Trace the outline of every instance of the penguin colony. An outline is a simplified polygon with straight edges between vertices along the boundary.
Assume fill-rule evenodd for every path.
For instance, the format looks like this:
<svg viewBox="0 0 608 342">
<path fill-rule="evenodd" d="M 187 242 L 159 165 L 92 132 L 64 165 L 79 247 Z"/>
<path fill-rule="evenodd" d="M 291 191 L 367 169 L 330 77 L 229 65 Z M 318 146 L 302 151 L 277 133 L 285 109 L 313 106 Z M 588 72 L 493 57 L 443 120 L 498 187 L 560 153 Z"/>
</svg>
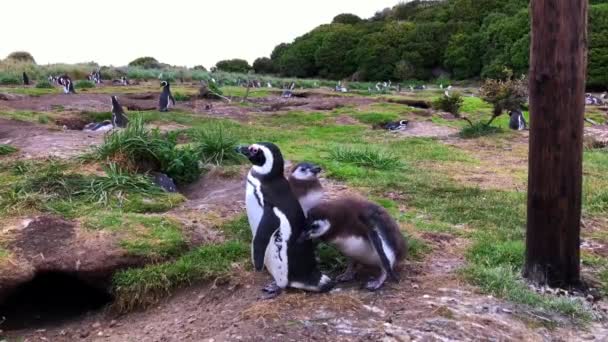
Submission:
<svg viewBox="0 0 608 342">
<path fill-rule="evenodd" d="M 334 282 L 326 275 L 319 271 L 315 254 L 315 240 L 319 239 L 335 245 L 350 260 L 347 272 L 337 280 L 345 281 L 353 278 L 356 263 L 379 268 L 381 274 L 365 286 L 373 291 L 381 287 L 388 276 L 395 278 L 394 268 L 406 251 L 406 242 L 394 220 L 380 207 L 366 200 L 348 198 L 327 202 L 322 202 L 323 190 L 318 176 L 322 168 L 309 163 L 301 163 L 292 168 L 288 181 L 284 175 L 284 159 L 278 147 L 271 143 L 260 143 L 237 148 L 238 152 L 247 157 L 253 165 L 246 179 L 246 210 L 253 237 L 252 242 L 252 257 L 255 270 L 262 271 L 265 267 L 275 280 L 263 289 L 269 299 L 277 295 L 284 289 L 290 287 L 315 292 L 326 292 L 333 288 Z"/>
</svg>

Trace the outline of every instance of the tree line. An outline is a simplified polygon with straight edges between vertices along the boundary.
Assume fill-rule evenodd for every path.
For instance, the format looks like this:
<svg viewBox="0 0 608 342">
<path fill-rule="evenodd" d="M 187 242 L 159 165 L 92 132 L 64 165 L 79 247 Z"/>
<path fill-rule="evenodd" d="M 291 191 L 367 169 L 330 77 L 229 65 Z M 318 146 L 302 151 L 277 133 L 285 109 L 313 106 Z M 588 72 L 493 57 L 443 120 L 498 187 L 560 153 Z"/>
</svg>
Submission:
<svg viewBox="0 0 608 342">
<path fill-rule="evenodd" d="M 485 78 L 503 78 L 508 75 L 527 73 L 529 64 L 530 28 L 529 0 L 415 0 L 400 3 L 393 7 L 379 11 L 370 19 L 363 19 L 351 14 L 340 14 L 329 24 L 322 25 L 288 43 L 281 43 L 274 48 L 270 57 L 257 58 L 252 67 L 256 73 L 280 75 L 286 77 L 345 79 L 356 81 L 373 81 L 386 80 L 401 81 L 413 79 L 426 80 L 441 77 L 447 77 L 459 80 Z M 589 19 L 588 87 L 603 88 L 608 87 L 608 0 L 590 0 Z"/>
</svg>

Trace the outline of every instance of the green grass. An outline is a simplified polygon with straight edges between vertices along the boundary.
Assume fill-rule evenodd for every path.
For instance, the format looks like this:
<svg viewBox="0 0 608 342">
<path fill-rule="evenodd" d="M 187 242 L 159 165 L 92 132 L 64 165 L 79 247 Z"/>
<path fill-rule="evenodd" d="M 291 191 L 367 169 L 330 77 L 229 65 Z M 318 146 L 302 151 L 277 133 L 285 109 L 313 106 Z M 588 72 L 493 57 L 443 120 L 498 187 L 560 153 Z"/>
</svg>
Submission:
<svg viewBox="0 0 608 342">
<path fill-rule="evenodd" d="M 114 307 L 120 312 L 127 312 L 139 308 L 144 308 L 157 303 L 162 298 L 168 295 L 176 288 L 193 283 L 217 278 L 230 275 L 234 263 L 241 262 L 249 256 L 250 250 L 249 245 L 232 241 L 215 245 L 203 246 L 185 254 L 172 262 L 148 266 L 144 268 L 121 271 L 113 276 L 113 291 L 115 296 Z"/>
<path fill-rule="evenodd" d="M 330 151 L 330 158 L 339 162 L 351 164 L 357 166 L 367 167 L 380 170 L 395 170 L 402 166 L 402 164 L 396 156 L 390 152 L 364 147 L 366 148 L 343 147 L 339 146 L 334 148 Z"/>
<path fill-rule="evenodd" d="M 41 80 L 36 83 L 35 88 L 40 89 L 53 89 L 54 87 L 51 83 L 46 80 Z"/>
<path fill-rule="evenodd" d="M 221 124 L 217 124 L 201 129 L 193 130 L 190 135 L 196 144 L 202 160 L 206 163 L 215 165 L 232 164 L 237 164 L 243 161 L 243 158 L 234 150 L 238 143 L 238 139 L 235 133 L 228 128 Z"/>
<path fill-rule="evenodd" d="M 400 119 L 400 116 L 396 113 L 392 112 L 388 113 L 376 113 L 373 112 L 369 113 L 363 113 L 350 115 L 359 121 L 366 124 L 375 125 L 393 121 Z"/>
<path fill-rule="evenodd" d="M 18 149 L 17 148 L 7 144 L 0 144 L 0 156 L 4 156 L 7 155 L 12 154 L 18 151 Z"/>
<path fill-rule="evenodd" d="M 77 89 L 90 89 L 95 88 L 95 84 L 93 82 L 86 80 L 79 80 L 74 83 L 74 87 Z"/>
<path fill-rule="evenodd" d="M 461 138 L 468 139 L 477 138 L 504 132 L 503 128 L 497 127 L 492 125 L 488 126 L 485 123 L 479 122 L 471 126 L 466 126 L 461 130 L 459 134 Z"/>
<path fill-rule="evenodd" d="M 101 211 L 83 219 L 83 223 L 84 227 L 94 230 L 109 230 L 119 234 L 121 239 L 120 244 L 130 255 L 140 256 L 148 258 L 152 260 L 161 260 L 179 255 L 185 250 L 185 242 L 181 230 L 180 224 L 173 220 L 164 217 L 129 213 Z"/>
<path fill-rule="evenodd" d="M 38 88 L 34 87 L 22 88 L 23 87 L 8 88 L 0 87 L 0 93 L 17 94 L 33 96 L 38 96 L 58 93 L 58 90 L 54 88 Z"/>
</svg>

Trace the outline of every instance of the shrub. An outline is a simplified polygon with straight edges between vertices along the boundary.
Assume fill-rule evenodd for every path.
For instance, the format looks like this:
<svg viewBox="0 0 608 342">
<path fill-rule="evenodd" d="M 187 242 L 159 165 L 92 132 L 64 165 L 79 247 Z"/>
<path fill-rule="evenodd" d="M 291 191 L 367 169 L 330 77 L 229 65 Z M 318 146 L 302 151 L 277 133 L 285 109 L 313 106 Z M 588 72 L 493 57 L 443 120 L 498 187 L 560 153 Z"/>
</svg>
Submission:
<svg viewBox="0 0 608 342">
<path fill-rule="evenodd" d="M 488 79 L 484 82 L 480 90 L 481 99 L 493 105 L 493 113 L 488 125 L 497 117 L 501 115 L 505 111 L 520 110 L 527 100 L 528 94 L 528 85 L 525 75 L 517 79 L 510 77 L 505 80 Z"/>
<path fill-rule="evenodd" d="M 200 65 L 197 65 L 193 67 L 193 70 L 204 71 L 206 72 L 207 70 L 204 66 Z"/>
<path fill-rule="evenodd" d="M 444 95 L 434 101 L 433 106 L 436 109 L 451 113 L 456 117 L 460 117 L 460 111 L 464 101 L 460 93 L 455 92 L 448 96 Z"/>
<path fill-rule="evenodd" d="M 86 89 L 95 88 L 95 84 L 90 81 L 86 80 L 79 80 L 75 82 L 75 88 L 80 89 Z"/>
<path fill-rule="evenodd" d="M 24 51 L 18 51 L 10 53 L 7 57 L 7 60 L 11 60 L 19 62 L 36 64 L 35 60 L 32 55 L 28 52 Z"/>
<path fill-rule="evenodd" d="M 335 24 L 345 24 L 352 25 L 357 24 L 363 21 L 359 16 L 352 14 L 348 13 L 344 13 L 338 15 L 333 18 L 332 23 Z"/>
<path fill-rule="evenodd" d="M 15 75 L 11 74 L 0 74 L 0 85 L 20 85 L 22 82 L 21 78 Z"/>
<path fill-rule="evenodd" d="M 266 57 L 261 57 L 263 58 L 258 58 L 254 61 L 253 66 L 253 68 L 256 74 L 271 74 L 275 72 L 274 64 L 273 63 L 271 59 Z"/>
<path fill-rule="evenodd" d="M 36 83 L 35 87 L 41 89 L 49 89 L 54 87 L 53 85 L 46 80 L 41 80 Z"/>
<path fill-rule="evenodd" d="M 246 60 L 240 59 L 233 59 L 229 60 L 223 60 L 218 62 L 215 67 L 218 70 L 228 72 L 247 73 L 252 68 Z"/>
<path fill-rule="evenodd" d="M 162 67 L 161 63 L 158 62 L 155 58 L 147 56 L 148 57 L 141 57 L 136 59 L 132 61 L 128 64 L 130 67 L 141 67 L 147 69 L 158 69 Z"/>
</svg>

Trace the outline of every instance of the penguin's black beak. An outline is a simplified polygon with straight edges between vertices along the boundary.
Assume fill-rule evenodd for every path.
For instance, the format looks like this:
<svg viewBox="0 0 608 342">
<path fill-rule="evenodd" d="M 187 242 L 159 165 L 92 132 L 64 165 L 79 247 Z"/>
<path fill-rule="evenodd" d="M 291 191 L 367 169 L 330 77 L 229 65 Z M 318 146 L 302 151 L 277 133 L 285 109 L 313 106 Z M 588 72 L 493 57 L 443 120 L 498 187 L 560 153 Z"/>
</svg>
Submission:
<svg viewBox="0 0 608 342">
<path fill-rule="evenodd" d="M 322 170 L 322 168 L 318 166 L 316 166 L 311 168 L 311 172 L 316 175 L 320 173 Z"/>
<path fill-rule="evenodd" d="M 249 148 L 249 146 L 245 145 L 240 145 L 242 146 L 237 146 L 235 149 L 236 152 L 243 155 L 248 158 L 251 156 Z"/>
</svg>

